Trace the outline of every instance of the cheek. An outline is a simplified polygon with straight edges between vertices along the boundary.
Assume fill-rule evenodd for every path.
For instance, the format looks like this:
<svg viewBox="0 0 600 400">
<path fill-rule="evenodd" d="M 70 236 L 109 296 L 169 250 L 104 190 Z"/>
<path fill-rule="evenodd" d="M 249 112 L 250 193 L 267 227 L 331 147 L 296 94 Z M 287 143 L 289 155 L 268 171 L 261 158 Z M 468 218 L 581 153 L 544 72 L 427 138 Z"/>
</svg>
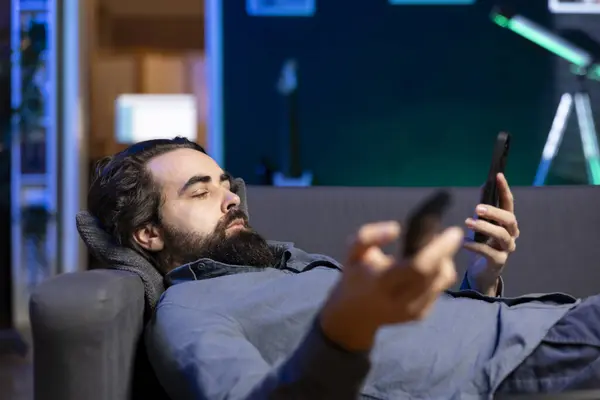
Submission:
<svg viewBox="0 0 600 400">
<path fill-rule="evenodd" d="M 171 207 L 165 207 L 164 220 L 172 226 L 187 232 L 193 232 L 204 235 L 213 232 L 221 217 L 220 209 L 214 209 L 206 206 L 197 201 L 189 201 L 176 204 Z"/>
</svg>

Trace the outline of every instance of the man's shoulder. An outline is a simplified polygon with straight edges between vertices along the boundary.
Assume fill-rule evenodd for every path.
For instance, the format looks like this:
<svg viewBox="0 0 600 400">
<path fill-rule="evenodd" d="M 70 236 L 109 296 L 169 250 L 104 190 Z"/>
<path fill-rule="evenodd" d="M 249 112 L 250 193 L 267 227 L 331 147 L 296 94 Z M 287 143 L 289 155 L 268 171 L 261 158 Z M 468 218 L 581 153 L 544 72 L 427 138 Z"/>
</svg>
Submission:
<svg viewBox="0 0 600 400">
<path fill-rule="evenodd" d="M 179 283 L 169 286 L 162 295 L 158 304 L 158 308 L 163 304 L 168 303 L 172 305 L 179 305 L 190 307 L 203 304 L 207 301 L 214 301 L 229 298 L 236 293 L 240 294 L 256 285 L 281 276 L 282 271 L 271 268 L 266 268 L 262 270 L 249 273 L 241 273 L 224 275 L 210 279 L 203 279 L 183 281 Z"/>
<path fill-rule="evenodd" d="M 341 270 L 343 265 L 333 258 L 324 254 L 316 253 L 310 253 L 295 246 L 295 243 L 289 242 L 269 241 L 269 245 L 275 248 L 279 248 L 286 254 L 283 256 L 287 259 L 285 261 L 287 268 L 294 269 L 300 272 L 317 267 L 328 267 Z"/>
</svg>

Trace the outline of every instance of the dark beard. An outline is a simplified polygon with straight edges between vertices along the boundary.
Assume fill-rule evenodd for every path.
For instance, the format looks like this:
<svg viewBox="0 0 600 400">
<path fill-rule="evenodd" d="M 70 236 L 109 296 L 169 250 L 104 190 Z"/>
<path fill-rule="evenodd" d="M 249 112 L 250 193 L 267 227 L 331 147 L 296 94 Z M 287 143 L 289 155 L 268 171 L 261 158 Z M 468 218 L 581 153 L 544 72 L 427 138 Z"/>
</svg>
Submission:
<svg viewBox="0 0 600 400">
<path fill-rule="evenodd" d="M 202 236 L 192 233 L 183 232 L 176 228 L 171 226 L 162 225 L 165 249 L 158 256 L 158 261 L 162 270 L 169 270 L 178 266 L 192 262 L 202 258 L 206 258 L 226 264 L 259 267 L 273 267 L 278 261 L 277 256 L 268 245 L 265 239 L 248 226 L 247 217 L 240 209 L 233 209 L 225 215 L 216 227 L 213 233 L 207 236 Z M 230 224 L 238 219 L 244 220 L 245 229 L 235 231 L 228 235 L 226 231 Z"/>
</svg>

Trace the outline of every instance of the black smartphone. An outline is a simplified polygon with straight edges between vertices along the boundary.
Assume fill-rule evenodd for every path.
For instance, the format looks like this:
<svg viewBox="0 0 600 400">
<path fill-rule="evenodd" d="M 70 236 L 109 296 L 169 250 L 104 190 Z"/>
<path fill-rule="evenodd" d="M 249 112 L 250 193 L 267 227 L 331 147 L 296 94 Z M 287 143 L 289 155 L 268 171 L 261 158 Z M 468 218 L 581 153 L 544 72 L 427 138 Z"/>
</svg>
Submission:
<svg viewBox="0 0 600 400">
<path fill-rule="evenodd" d="M 410 215 L 408 219 L 406 232 L 404 236 L 404 243 L 403 254 L 404 258 L 411 258 L 416 254 L 433 239 L 436 234 L 440 232 L 442 224 L 442 217 L 451 204 L 451 195 L 446 191 L 438 191 L 428 198 L 414 211 Z"/>
<path fill-rule="evenodd" d="M 497 137 L 493 153 L 491 165 L 488 174 L 486 182 L 483 188 L 480 203 L 498 207 L 499 203 L 499 196 L 497 184 L 497 175 L 500 173 L 504 173 L 510 148 L 510 143 L 511 135 L 502 131 Z M 480 243 L 484 243 L 489 239 L 486 235 L 476 232 L 474 236 L 474 241 Z M 494 223 L 483 218 L 481 219 Z"/>
</svg>

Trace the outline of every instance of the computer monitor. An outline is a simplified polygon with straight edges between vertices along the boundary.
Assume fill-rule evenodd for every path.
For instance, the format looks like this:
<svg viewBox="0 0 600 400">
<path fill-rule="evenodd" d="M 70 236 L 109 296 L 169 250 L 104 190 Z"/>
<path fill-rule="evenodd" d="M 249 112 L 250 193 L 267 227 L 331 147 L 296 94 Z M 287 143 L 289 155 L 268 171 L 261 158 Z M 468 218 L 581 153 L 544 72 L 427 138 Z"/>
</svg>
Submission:
<svg viewBox="0 0 600 400">
<path fill-rule="evenodd" d="M 554 13 L 583 14 L 600 14 L 600 0 L 549 0 L 549 9 Z"/>
<path fill-rule="evenodd" d="M 389 0 L 389 3 L 393 5 L 407 5 L 415 6 L 423 5 L 421 6 L 428 5 L 470 5 L 474 4 L 477 0 Z"/>
<path fill-rule="evenodd" d="M 198 125 L 196 103 L 196 99 L 193 95 L 179 94 L 125 94 L 118 97 L 116 101 L 115 128 L 116 142 L 124 144 L 130 144 L 145 140 L 161 138 L 171 138 L 177 136 L 185 137 L 192 141 L 196 141 Z"/>
</svg>

